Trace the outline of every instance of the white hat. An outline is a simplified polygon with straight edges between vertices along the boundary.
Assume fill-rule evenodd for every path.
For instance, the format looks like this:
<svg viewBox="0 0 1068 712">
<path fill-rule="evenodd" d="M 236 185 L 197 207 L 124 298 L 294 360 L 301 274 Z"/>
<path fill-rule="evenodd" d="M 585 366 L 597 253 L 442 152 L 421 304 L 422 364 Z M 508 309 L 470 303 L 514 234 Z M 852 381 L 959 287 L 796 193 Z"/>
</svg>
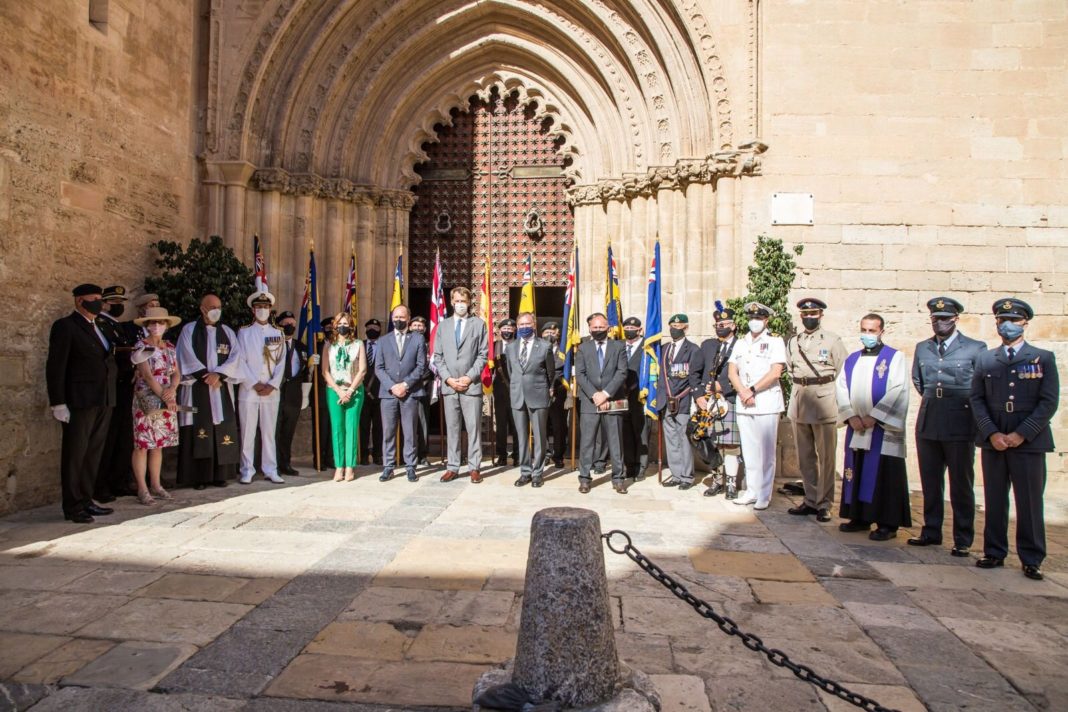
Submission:
<svg viewBox="0 0 1068 712">
<path fill-rule="evenodd" d="M 151 321 L 166 321 L 171 328 L 181 323 L 181 318 L 175 315 L 169 315 L 167 309 L 160 307 L 151 307 L 146 310 L 145 316 L 133 319 L 134 323 L 139 326 L 143 326 Z"/>
<path fill-rule="evenodd" d="M 275 303 L 275 298 L 271 293 L 263 291 L 257 291 L 249 296 L 246 301 L 247 305 L 251 308 L 256 301 L 262 301 L 264 300 L 269 301 L 270 305 L 273 307 Z"/>
</svg>

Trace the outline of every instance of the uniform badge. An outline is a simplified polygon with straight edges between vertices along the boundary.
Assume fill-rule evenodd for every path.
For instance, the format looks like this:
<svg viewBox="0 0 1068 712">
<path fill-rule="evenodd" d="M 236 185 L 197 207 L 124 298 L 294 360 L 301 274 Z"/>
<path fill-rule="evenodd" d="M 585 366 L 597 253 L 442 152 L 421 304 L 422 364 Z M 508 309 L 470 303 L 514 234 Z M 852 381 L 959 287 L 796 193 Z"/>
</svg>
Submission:
<svg viewBox="0 0 1068 712">
<path fill-rule="evenodd" d="M 764 352 L 768 351 L 768 345 L 765 341 L 765 343 L 761 343 L 760 342 L 758 351 L 763 354 Z"/>
<path fill-rule="evenodd" d="M 234 442 L 229 435 L 225 435 L 221 443 L 220 444 L 224 446 L 231 445 L 235 444 L 234 443 Z"/>
<path fill-rule="evenodd" d="M 935 302 L 935 307 L 940 310 L 944 308 L 945 304 L 944 300 L 940 299 L 939 300 Z"/>
<path fill-rule="evenodd" d="M 199 439 L 206 439 L 209 437 L 208 436 L 205 429 L 203 428 L 202 428 L 198 430 L 197 437 Z"/>
<path fill-rule="evenodd" d="M 829 349 L 820 349 L 818 352 L 818 360 L 824 363 L 828 362 L 829 358 Z"/>
<path fill-rule="evenodd" d="M 1012 310 L 1013 306 L 1011 302 L 1012 301 L 1005 301 L 1002 305 L 1002 309 L 1006 311 L 1008 311 Z"/>
</svg>

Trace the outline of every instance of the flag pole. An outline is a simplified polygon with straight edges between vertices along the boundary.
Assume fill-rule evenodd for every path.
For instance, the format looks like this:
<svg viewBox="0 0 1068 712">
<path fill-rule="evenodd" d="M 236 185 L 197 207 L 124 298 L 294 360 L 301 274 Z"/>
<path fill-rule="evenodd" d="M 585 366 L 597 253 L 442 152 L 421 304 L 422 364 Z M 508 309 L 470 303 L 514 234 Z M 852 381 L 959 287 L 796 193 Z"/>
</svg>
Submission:
<svg viewBox="0 0 1068 712">
<path fill-rule="evenodd" d="M 313 382 L 313 429 L 315 446 L 314 451 L 314 464 L 317 472 L 322 472 L 321 433 L 319 399 L 319 374 L 316 372 Z M 314 319 L 316 289 L 316 285 L 310 285 L 309 290 L 309 308 L 312 312 L 308 325 L 308 335 L 313 341 L 312 345 L 319 357 L 320 363 L 316 364 L 318 369 L 322 368 L 321 358 L 322 354 L 316 342 L 319 332 L 314 330 L 310 320 Z M 314 240 L 309 240 L 310 255 L 314 253 Z M 311 277 L 309 263 L 309 278 Z"/>
</svg>

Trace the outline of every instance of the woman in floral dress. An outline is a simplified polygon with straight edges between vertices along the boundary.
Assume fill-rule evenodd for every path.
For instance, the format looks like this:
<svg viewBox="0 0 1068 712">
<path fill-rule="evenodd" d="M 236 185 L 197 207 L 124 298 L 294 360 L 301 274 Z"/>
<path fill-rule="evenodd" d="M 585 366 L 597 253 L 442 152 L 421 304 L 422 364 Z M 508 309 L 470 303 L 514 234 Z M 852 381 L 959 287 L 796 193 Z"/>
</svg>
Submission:
<svg viewBox="0 0 1068 712">
<path fill-rule="evenodd" d="M 179 317 L 169 315 L 165 308 L 155 307 L 146 309 L 145 316 L 134 320 L 136 324 L 145 328 L 146 335 L 136 346 L 132 358 L 136 366 L 133 408 L 134 426 L 134 449 L 132 464 L 140 503 L 147 505 L 154 504 L 154 496 L 164 499 L 172 498 L 160 483 L 163 448 L 177 446 L 179 442 L 176 393 L 180 378 L 175 346 L 162 338 L 164 332 L 182 321 Z M 146 486 L 146 467 L 148 471 L 150 486 Z"/>
</svg>

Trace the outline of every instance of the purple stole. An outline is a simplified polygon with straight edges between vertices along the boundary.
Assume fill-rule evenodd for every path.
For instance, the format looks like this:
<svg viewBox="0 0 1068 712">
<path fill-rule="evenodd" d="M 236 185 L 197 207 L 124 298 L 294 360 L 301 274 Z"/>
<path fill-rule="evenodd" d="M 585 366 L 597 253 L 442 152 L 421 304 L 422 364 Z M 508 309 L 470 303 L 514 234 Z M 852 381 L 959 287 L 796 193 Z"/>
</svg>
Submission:
<svg viewBox="0 0 1068 712">
<path fill-rule="evenodd" d="M 877 422 L 873 429 L 870 449 L 864 459 L 860 480 L 859 500 L 863 502 L 872 503 L 885 432 L 883 427 Z M 854 451 L 850 446 L 854 432 L 853 428 L 847 424 L 843 478 L 843 502 L 852 502 L 853 486 L 856 479 L 854 467 Z M 873 405 L 877 405 L 886 394 L 887 386 L 887 369 L 883 369 L 880 376 L 880 370 L 877 366 L 872 373 L 871 392 Z M 847 387 L 851 390 L 854 369 L 863 352 L 858 350 L 848 357 L 845 364 Z M 882 360 L 888 365 L 897 352 L 884 344 L 879 353 L 874 356 L 877 361 Z"/>
</svg>

